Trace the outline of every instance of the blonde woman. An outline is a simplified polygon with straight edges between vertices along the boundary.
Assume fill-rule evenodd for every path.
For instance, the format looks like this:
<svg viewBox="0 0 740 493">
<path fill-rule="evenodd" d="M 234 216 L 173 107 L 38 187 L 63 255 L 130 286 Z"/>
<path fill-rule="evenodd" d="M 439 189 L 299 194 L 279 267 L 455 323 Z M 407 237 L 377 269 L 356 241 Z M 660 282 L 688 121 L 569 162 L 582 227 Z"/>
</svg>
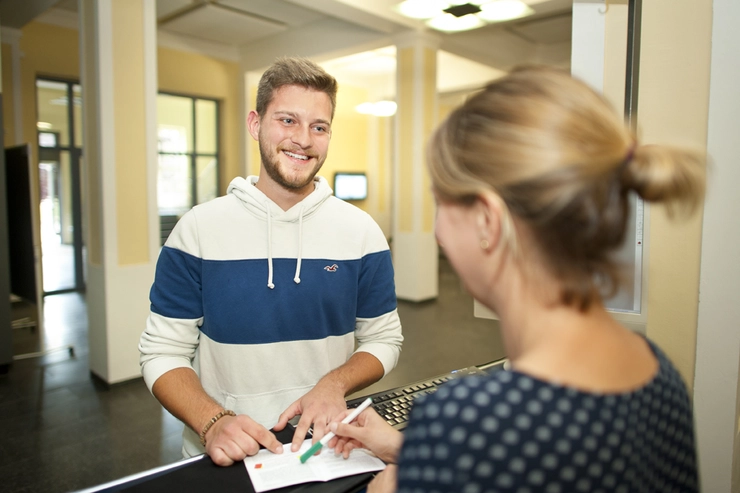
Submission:
<svg viewBox="0 0 740 493">
<path fill-rule="evenodd" d="M 369 448 L 391 465 L 374 480 L 368 491 L 509 492 L 650 491 L 697 491 L 698 483 L 692 412 L 685 384 L 667 357 L 653 342 L 620 326 L 606 311 L 603 301 L 619 286 L 620 267 L 611 256 L 623 241 L 629 211 L 628 194 L 634 191 L 646 201 L 667 203 L 671 210 L 695 208 L 702 201 L 704 187 L 703 160 L 696 154 L 666 147 L 641 145 L 599 94 L 566 73 L 553 69 L 532 67 L 520 69 L 492 83 L 449 116 L 432 137 L 428 152 L 428 165 L 437 202 L 436 237 L 472 296 L 497 313 L 511 370 L 454 381 L 415 403 L 408 428 L 401 435 L 371 411 L 365 411 L 353 425 L 331 424 L 338 436 L 334 450 L 346 455 L 357 446 Z"/>
</svg>

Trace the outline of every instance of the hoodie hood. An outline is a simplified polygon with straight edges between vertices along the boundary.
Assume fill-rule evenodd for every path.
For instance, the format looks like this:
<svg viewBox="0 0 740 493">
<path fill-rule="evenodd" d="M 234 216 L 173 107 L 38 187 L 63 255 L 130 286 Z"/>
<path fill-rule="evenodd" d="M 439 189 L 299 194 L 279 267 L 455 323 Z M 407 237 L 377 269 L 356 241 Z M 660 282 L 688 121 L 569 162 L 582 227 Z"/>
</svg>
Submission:
<svg viewBox="0 0 740 493">
<path fill-rule="evenodd" d="M 267 287 L 271 289 L 275 286 L 273 282 L 272 249 L 272 222 L 295 223 L 298 230 L 298 250 L 294 280 L 296 284 L 300 284 L 300 273 L 302 257 L 302 236 L 304 219 L 312 216 L 333 193 L 326 180 L 322 177 L 316 176 L 313 181 L 315 188 L 313 192 L 288 210 L 284 211 L 254 185 L 258 182 L 258 176 L 248 176 L 247 178 L 237 177 L 229 185 L 226 193 L 235 195 L 250 213 L 266 220 L 268 245 L 267 250 L 268 272 Z"/>
<path fill-rule="evenodd" d="M 315 188 L 311 194 L 285 212 L 254 185 L 258 182 L 258 176 L 250 176 L 246 178 L 238 177 L 232 180 L 226 192 L 235 195 L 249 211 L 259 217 L 266 217 L 268 209 L 273 220 L 285 222 L 298 222 L 299 216 L 310 217 L 333 192 L 325 178 L 316 176 L 313 181 Z"/>
</svg>

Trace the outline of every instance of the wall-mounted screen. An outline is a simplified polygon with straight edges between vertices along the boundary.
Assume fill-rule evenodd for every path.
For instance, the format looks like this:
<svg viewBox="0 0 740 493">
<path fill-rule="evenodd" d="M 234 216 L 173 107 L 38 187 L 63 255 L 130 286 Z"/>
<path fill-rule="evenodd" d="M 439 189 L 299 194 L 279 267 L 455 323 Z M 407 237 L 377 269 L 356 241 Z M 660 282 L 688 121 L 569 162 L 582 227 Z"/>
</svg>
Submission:
<svg viewBox="0 0 740 493">
<path fill-rule="evenodd" d="M 367 198 L 368 189 L 367 178 L 366 174 L 362 172 L 336 172 L 334 176 L 334 193 L 336 197 L 345 200 L 363 200 Z"/>
</svg>

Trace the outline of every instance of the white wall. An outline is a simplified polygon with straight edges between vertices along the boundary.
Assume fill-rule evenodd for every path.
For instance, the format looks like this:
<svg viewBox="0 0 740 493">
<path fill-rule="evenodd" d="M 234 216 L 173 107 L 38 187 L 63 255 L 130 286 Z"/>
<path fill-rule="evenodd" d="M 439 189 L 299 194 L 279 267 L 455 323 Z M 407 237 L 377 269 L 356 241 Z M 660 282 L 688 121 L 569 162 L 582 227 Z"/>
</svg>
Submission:
<svg viewBox="0 0 740 493">
<path fill-rule="evenodd" d="M 740 491 L 737 468 L 733 479 L 733 464 L 739 460 L 734 443 L 737 438 L 737 421 L 738 371 L 740 363 L 740 220 L 736 217 L 740 211 L 740 165 L 740 140 L 737 135 L 740 124 L 740 97 L 737 92 L 740 78 L 740 31 L 736 28 L 740 17 L 740 3 L 736 0 L 714 0 L 708 134 L 709 173 L 703 225 L 699 309 L 694 397 L 702 490 L 710 492 Z"/>
</svg>

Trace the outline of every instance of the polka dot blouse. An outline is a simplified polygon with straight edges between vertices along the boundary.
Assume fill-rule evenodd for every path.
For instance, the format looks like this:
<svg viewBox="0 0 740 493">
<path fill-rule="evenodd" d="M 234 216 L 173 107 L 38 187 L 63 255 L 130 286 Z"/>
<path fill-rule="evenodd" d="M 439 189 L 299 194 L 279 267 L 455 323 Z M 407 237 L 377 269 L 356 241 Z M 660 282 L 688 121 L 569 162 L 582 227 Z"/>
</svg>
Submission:
<svg viewBox="0 0 740 493">
<path fill-rule="evenodd" d="M 651 382 L 634 392 L 615 394 L 589 393 L 551 384 L 514 371 L 501 371 L 482 377 L 469 377 L 449 382 L 435 393 L 416 400 L 407 429 L 399 461 L 398 491 L 405 493 L 429 492 L 479 493 L 490 492 L 534 492 L 557 493 L 586 492 L 698 492 L 698 483 L 692 413 L 686 388 L 679 374 L 664 354 L 654 344 L 649 343 L 659 361 L 659 371 Z"/>
</svg>

